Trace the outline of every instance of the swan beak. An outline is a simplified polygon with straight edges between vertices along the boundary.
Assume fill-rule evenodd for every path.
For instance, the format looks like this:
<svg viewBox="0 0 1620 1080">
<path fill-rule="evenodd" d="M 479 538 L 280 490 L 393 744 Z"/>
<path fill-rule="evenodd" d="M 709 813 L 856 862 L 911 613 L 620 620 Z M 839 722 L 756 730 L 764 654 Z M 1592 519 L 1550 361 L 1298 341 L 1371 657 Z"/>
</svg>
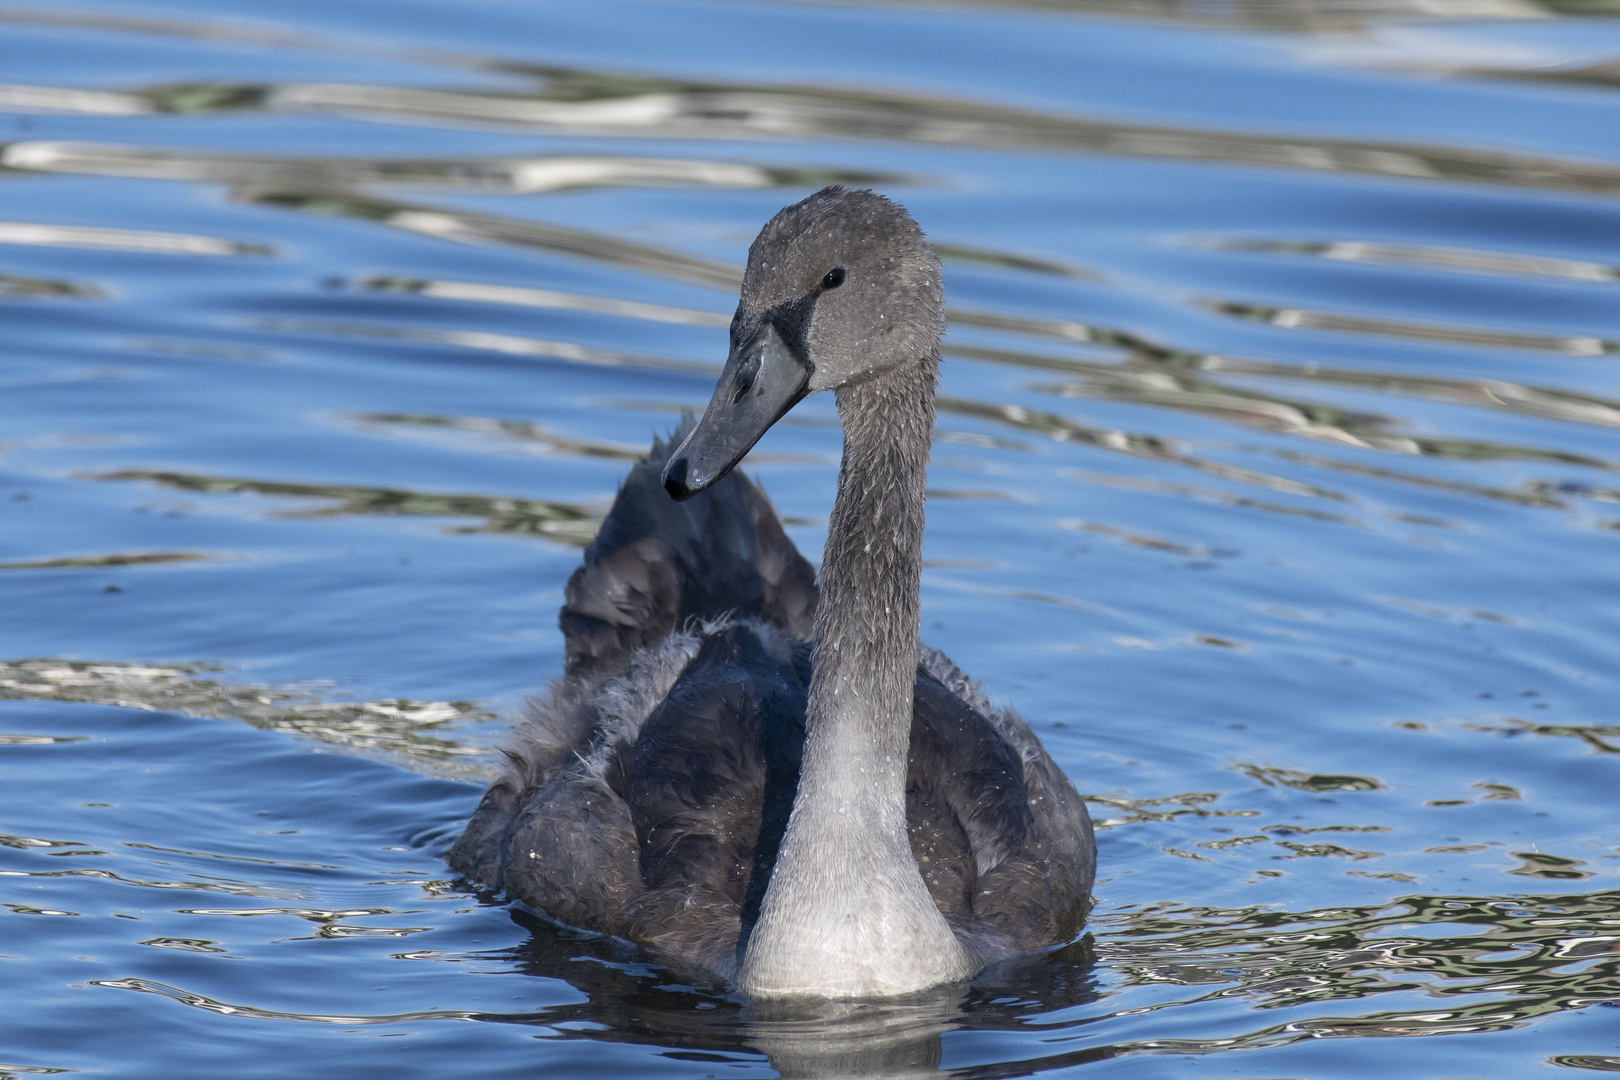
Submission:
<svg viewBox="0 0 1620 1080">
<path fill-rule="evenodd" d="M 734 343 L 710 403 L 694 429 L 670 457 L 662 475 L 663 486 L 674 500 L 684 501 L 721 479 L 738 463 L 773 424 L 807 394 L 812 369 L 783 338 L 774 323 L 767 320 L 757 333 L 740 345 Z"/>
</svg>

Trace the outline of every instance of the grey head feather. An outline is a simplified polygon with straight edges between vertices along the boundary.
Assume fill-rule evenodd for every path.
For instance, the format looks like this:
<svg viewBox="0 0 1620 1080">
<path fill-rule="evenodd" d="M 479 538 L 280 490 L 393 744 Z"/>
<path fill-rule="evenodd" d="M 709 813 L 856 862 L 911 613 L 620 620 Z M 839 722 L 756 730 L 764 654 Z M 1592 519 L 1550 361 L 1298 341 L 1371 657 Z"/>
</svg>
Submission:
<svg viewBox="0 0 1620 1080">
<path fill-rule="evenodd" d="M 793 344 L 814 367 L 809 387 L 814 392 L 847 385 L 935 354 L 945 326 L 943 287 L 938 257 L 907 210 L 878 193 L 832 185 L 781 211 L 764 227 L 751 246 L 737 316 L 740 325 L 756 323 L 772 313 L 801 307 L 806 313 Z M 840 284 L 830 289 L 823 286 L 827 273 L 841 270 Z"/>
</svg>

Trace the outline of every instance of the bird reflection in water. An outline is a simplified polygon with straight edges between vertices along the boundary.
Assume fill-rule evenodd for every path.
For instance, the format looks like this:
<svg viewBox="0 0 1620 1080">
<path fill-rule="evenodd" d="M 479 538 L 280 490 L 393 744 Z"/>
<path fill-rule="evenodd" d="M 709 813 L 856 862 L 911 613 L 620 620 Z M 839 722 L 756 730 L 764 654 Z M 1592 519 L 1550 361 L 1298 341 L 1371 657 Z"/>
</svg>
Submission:
<svg viewBox="0 0 1620 1080">
<path fill-rule="evenodd" d="M 782 1078 L 884 1077 L 893 1079 L 941 1075 L 946 1033 L 963 1028 L 977 1031 L 1022 1030 L 1032 1019 L 1097 1001 L 1093 944 L 1090 935 L 1056 950 L 1016 957 L 987 967 L 965 982 L 947 984 L 902 997 L 870 1001 L 799 1000 L 743 1000 L 710 975 L 647 962 L 645 951 L 631 944 L 571 930 L 522 909 L 512 909 L 513 920 L 530 930 L 530 938 L 511 956 L 522 973 L 566 982 L 588 1000 L 519 1016 L 485 1016 L 488 1020 L 545 1025 L 558 1037 L 632 1043 L 667 1048 L 663 1055 L 681 1060 L 743 1063 L 761 1054 Z M 1022 1073 L 1008 1065 L 1008 1072 L 973 1070 L 975 1078 Z"/>
</svg>

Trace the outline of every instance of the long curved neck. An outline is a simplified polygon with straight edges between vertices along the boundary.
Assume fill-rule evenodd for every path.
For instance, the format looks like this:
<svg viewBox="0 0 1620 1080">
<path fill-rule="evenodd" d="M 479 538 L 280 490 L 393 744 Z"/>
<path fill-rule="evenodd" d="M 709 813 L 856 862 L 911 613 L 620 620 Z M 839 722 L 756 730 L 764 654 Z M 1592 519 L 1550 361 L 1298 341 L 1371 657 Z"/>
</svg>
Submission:
<svg viewBox="0 0 1620 1080">
<path fill-rule="evenodd" d="M 822 566 L 804 764 L 799 790 L 801 802 L 828 800 L 834 795 L 858 802 L 863 820 L 904 832 L 904 791 L 915 673 L 926 470 L 934 417 L 934 363 L 916 369 L 840 390 L 837 397 L 846 443 Z"/>
<path fill-rule="evenodd" d="M 758 996 L 814 995 L 856 997 L 902 993 L 966 975 L 977 965 L 959 944 L 927 892 L 907 839 L 905 793 L 916 665 L 924 488 L 933 421 L 937 357 L 837 392 L 845 439 L 843 460 L 822 568 L 803 766 L 794 806 L 762 908 L 737 974 L 737 988 Z"/>
</svg>

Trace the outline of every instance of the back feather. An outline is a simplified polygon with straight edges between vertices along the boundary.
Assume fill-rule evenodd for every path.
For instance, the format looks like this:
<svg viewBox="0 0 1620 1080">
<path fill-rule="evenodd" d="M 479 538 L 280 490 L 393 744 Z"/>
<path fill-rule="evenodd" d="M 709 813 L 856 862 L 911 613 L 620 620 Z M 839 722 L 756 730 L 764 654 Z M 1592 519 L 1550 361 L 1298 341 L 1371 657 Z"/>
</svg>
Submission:
<svg viewBox="0 0 1620 1080">
<path fill-rule="evenodd" d="M 632 737 L 694 656 L 704 635 L 733 620 L 753 623 L 759 636 L 784 657 L 812 635 L 817 594 L 814 571 L 789 540 L 765 494 L 736 469 L 699 497 L 677 504 L 661 485 L 662 468 L 696 422 L 690 413 L 668 442 L 656 439 L 649 455 L 632 468 L 602 526 L 567 585 L 558 621 L 565 635 L 566 671 L 544 695 L 532 698 L 501 749 L 508 760 L 450 857 L 453 866 L 490 886 L 498 882 L 503 849 L 521 799 L 555 771 L 595 747 L 617 746 L 621 738 L 603 739 L 604 732 Z M 602 760 L 586 761 L 586 772 L 599 777 Z"/>
<path fill-rule="evenodd" d="M 710 621 L 726 616 L 772 623 L 801 641 L 810 639 L 817 596 L 813 569 L 787 538 L 771 504 L 761 490 L 735 469 L 701 496 L 679 504 L 665 493 L 659 478 L 669 455 L 685 438 L 695 422 L 689 413 L 667 443 L 656 440 L 649 456 L 631 469 L 603 526 L 567 585 L 559 622 L 566 639 L 566 682 L 593 687 L 626 673 L 631 653 L 654 646 L 693 620 Z"/>
</svg>

